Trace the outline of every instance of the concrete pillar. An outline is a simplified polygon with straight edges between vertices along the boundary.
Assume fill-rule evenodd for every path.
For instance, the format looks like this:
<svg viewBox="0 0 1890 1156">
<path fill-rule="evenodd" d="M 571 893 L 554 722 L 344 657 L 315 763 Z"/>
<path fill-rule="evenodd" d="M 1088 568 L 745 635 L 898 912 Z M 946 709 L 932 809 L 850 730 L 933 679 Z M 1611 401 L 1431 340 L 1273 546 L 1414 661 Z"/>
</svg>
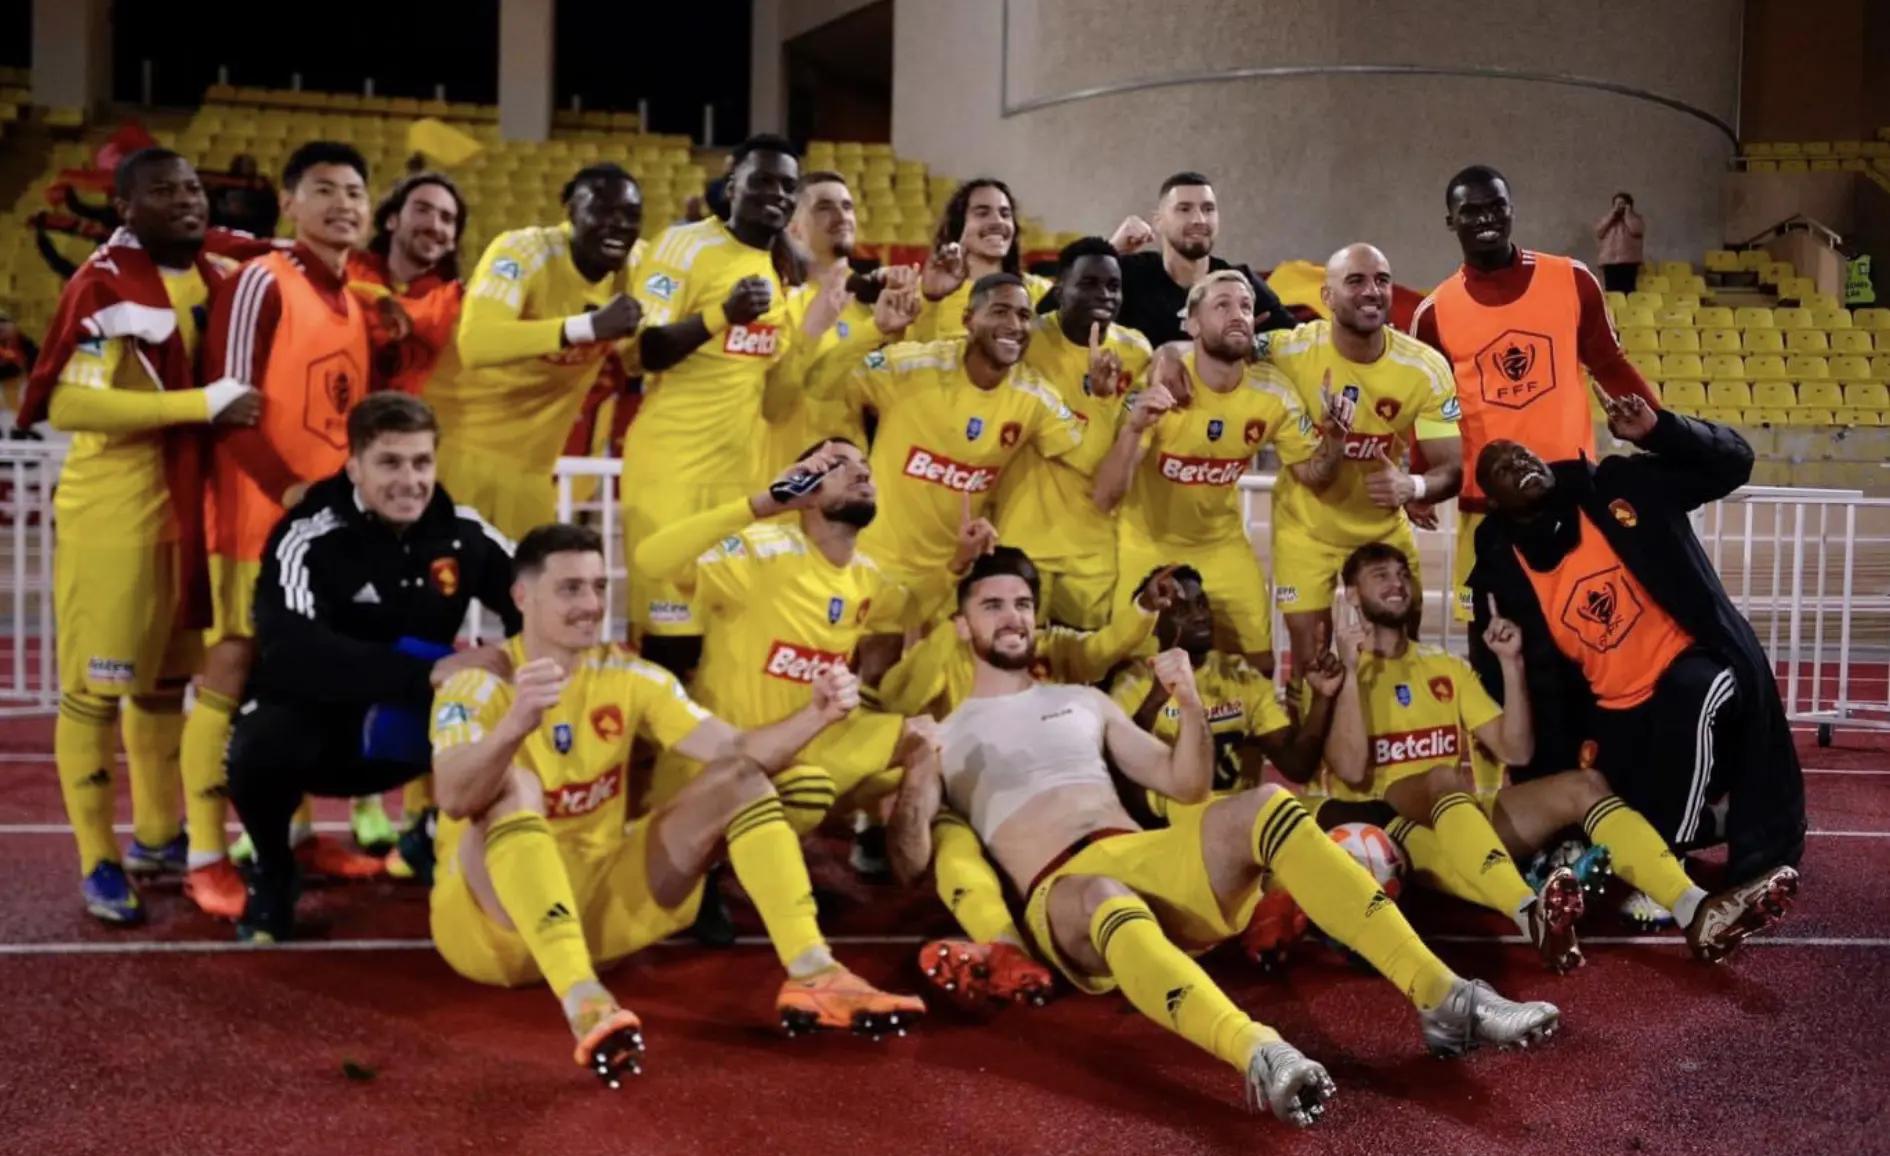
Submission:
<svg viewBox="0 0 1890 1156">
<path fill-rule="evenodd" d="M 549 138 L 555 96 L 554 77 L 556 0 L 501 0 L 499 28 L 499 124 L 504 139 L 539 141 Z"/>
<path fill-rule="evenodd" d="M 32 98 L 34 103 L 54 108 L 81 108 L 90 113 L 102 107 L 111 97 L 112 31 L 109 0 L 33 0 L 32 27 Z"/>
<path fill-rule="evenodd" d="M 783 13 L 780 3 L 764 0 L 753 6 L 751 29 L 751 85 L 749 127 L 751 133 L 784 132 L 786 125 L 786 88 L 784 58 Z"/>
</svg>

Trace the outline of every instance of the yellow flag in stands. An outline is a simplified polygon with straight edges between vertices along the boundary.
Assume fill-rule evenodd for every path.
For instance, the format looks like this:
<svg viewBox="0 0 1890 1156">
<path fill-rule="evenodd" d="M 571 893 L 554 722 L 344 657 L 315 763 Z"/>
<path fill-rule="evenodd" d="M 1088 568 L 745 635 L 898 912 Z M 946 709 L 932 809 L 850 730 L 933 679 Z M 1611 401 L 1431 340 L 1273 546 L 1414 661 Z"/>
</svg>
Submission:
<svg viewBox="0 0 1890 1156">
<path fill-rule="evenodd" d="M 1330 319 L 1330 312 L 1320 300 L 1320 289 L 1324 282 L 1325 271 L 1323 266 L 1309 261 L 1296 260 L 1280 262 L 1266 279 L 1268 286 L 1285 306 L 1311 309 L 1321 317 Z"/>
<path fill-rule="evenodd" d="M 454 167 L 465 163 L 481 151 L 482 145 L 474 137 L 435 118 L 422 118 L 411 124 L 407 134 L 408 152 L 423 154 L 431 163 L 444 167 Z"/>
</svg>

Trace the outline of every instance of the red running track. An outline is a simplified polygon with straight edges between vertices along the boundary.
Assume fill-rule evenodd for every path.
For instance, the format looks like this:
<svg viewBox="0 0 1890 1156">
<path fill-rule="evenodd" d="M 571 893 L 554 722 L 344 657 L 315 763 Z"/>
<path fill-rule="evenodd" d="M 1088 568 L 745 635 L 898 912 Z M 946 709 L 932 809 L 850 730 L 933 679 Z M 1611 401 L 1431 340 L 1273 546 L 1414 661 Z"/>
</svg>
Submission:
<svg viewBox="0 0 1890 1156">
<path fill-rule="evenodd" d="M 425 948 L 425 898 L 388 882 L 316 890 L 304 901 L 316 951 L 221 951 L 230 931 L 197 914 L 170 883 L 147 889 L 152 926 L 124 934 L 98 927 L 77 907 L 69 836 L 34 830 L 61 822 L 44 724 L 0 730 L 11 760 L 0 772 L 0 987 L 8 1053 L 0 1071 L 0 1152 L 71 1153 L 714 1153 L 1222 1153 L 1847 1153 L 1890 1152 L 1890 1067 L 1878 1043 L 1890 1027 L 1890 911 L 1880 874 L 1890 858 L 1890 761 L 1877 738 L 1839 734 L 1836 748 L 1804 750 L 1811 778 L 1812 838 L 1801 905 L 1773 943 L 1754 943 L 1722 969 L 1693 964 L 1678 943 L 1593 943 L 1622 929 L 1595 918 L 1586 969 L 1566 979 L 1546 975 L 1523 948 L 1496 942 L 1507 922 L 1435 897 L 1414 896 L 1408 909 L 1451 964 L 1516 996 L 1558 1001 L 1567 1029 L 1546 1050 L 1439 1061 L 1424 1057 L 1411 1011 L 1389 986 L 1314 946 L 1301 947 L 1284 978 L 1265 977 L 1229 951 L 1205 961 L 1235 999 L 1327 1065 L 1342 1090 L 1325 1122 L 1304 1135 L 1243 1110 L 1238 1076 L 1111 999 L 1065 996 L 1046 1008 L 972 1017 L 941 1005 L 915 1036 L 876 1043 L 844 1036 L 784 1040 L 769 1023 L 779 969 L 766 947 L 655 947 L 606 979 L 646 1021 L 648 1074 L 609 1094 L 571 1063 L 568 1035 L 547 992 L 485 990 L 458 979 Z M 830 934 L 874 939 L 839 946 L 846 961 L 875 982 L 917 989 L 909 938 L 947 927 L 931 896 L 865 886 L 849 877 L 832 842 L 814 853 Z M 366 940 L 396 941 L 378 950 L 346 950 Z"/>
</svg>

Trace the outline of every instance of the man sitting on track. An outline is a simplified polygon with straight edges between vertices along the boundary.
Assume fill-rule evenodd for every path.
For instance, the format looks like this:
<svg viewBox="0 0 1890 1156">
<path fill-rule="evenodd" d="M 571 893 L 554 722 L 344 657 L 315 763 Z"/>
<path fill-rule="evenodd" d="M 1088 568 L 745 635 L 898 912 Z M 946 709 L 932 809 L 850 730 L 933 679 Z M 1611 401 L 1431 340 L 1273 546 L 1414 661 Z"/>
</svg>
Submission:
<svg viewBox="0 0 1890 1156">
<path fill-rule="evenodd" d="M 1418 1005 L 1425 1041 L 1440 1054 L 1462 1054 L 1484 1043 L 1527 1045 L 1554 1033 L 1560 1014 L 1551 1004 L 1509 1002 L 1481 982 L 1459 978 L 1429 951 L 1368 874 L 1320 831 L 1293 795 L 1267 785 L 1201 806 L 1180 808 L 1170 828 L 1142 831 L 1119 804 L 1105 755 L 1133 782 L 1184 803 L 1208 803 L 1214 762 L 1211 733 L 1186 652 L 1170 649 L 1152 664 L 1182 714 L 1173 750 L 1135 726 L 1121 709 L 1094 688 L 1039 684 L 1033 676 L 1037 583 L 1011 561 L 986 558 L 975 565 L 959 586 L 957 623 L 973 647 L 977 670 L 972 696 L 944 723 L 942 775 L 909 768 L 896 806 L 891 848 L 906 874 L 916 874 L 930 857 L 930 823 L 944 800 L 966 817 L 1026 901 L 1026 922 L 1038 949 L 1081 990 L 1100 994 L 1120 986 L 1139 1011 L 1244 1072 L 1251 1104 L 1266 1103 L 1280 1118 L 1304 1127 L 1316 1121 L 1335 1088 L 1323 1068 L 1240 1011 L 1188 955 L 1234 936 L 1244 927 L 1269 872 L 1290 889 L 1311 918 L 1368 959 Z"/>
<path fill-rule="evenodd" d="M 598 982 L 596 965 L 613 963 L 692 924 L 701 901 L 703 875 L 720 846 L 754 903 L 789 975 L 777 996 L 776 1009 L 789 1032 L 820 1027 L 902 1032 L 926 1010 L 918 998 L 880 993 L 837 963 L 819 931 L 805 862 L 769 776 L 858 704 L 858 681 L 841 665 L 815 675 L 808 705 L 772 726 L 742 732 L 696 705 L 670 673 L 598 638 L 607 590 L 602 540 L 589 529 L 556 523 L 536 528 L 517 545 L 513 594 L 523 616 L 523 631 L 505 647 L 514 673 L 509 681 L 483 670 L 462 671 L 444 685 L 434 700 L 433 737 L 436 792 L 444 816 L 437 838 L 439 865 L 431 898 L 431 931 L 442 957 L 460 974 L 479 982 L 516 987 L 545 979 L 560 1000 L 577 1041 L 576 1059 L 612 1087 L 641 1066 L 641 1023 Z M 624 765 L 638 736 L 707 764 L 665 806 L 627 825 Z"/>
</svg>

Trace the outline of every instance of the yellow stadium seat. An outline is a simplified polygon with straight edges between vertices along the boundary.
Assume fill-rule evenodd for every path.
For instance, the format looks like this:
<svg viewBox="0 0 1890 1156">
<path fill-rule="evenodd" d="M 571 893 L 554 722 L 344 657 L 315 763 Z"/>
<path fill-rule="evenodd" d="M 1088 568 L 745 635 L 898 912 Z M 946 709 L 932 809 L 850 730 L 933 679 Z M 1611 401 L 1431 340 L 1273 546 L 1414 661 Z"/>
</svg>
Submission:
<svg viewBox="0 0 1890 1156">
<path fill-rule="evenodd" d="M 1628 305 L 1644 307 L 1650 310 L 1658 310 L 1665 305 L 1664 291 L 1655 291 L 1638 289 L 1628 295 Z"/>
<path fill-rule="evenodd" d="M 1824 353 L 1829 351 L 1829 343 L 1824 331 L 1816 329 L 1791 329 L 1786 331 L 1786 350 L 1796 353 Z"/>
<path fill-rule="evenodd" d="M 1739 268 L 1743 271 L 1758 272 L 1772 263 L 1772 258 L 1769 252 L 1761 249 L 1749 249 L 1738 252 Z"/>
<path fill-rule="evenodd" d="M 1742 340 L 1742 347 L 1746 353 L 1784 353 L 1786 339 L 1784 331 L 1764 328 L 1756 328 L 1745 331 Z"/>
<path fill-rule="evenodd" d="M 1839 424 L 1832 411 L 1800 407 L 1786 412 L 1786 424 L 1795 427 L 1826 427 Z"/>
<path fill-rule="evenodd" d="M 1833 351 L 1839 353 L 1867 355 L 1873 351 L 1873 341 L 1871 331 L 1851 328 L 1840 328 L 1829 332 L 1830 347 Z"/>
<path fill-rule="evenodd" d="M 1781 282 L 1792 277 L 1795 273 L 1793 266 L 1788 262 L 1769 261 L 1758 270 L 1758 279 L 1762 285 L 1778 286 Z"/>
<path fill-rule="evenodd" d="M 1780 426 L 1786 423 L 1788 411 L 1780 409 L 1771 409 L 1755 407 L 1738 412 L 1738 420 L 1725 422 L 1729 424 L 1742 426 L 1749 429 Z"/>
<path fill-rule="evenodd" d="M 1843 310 L 1843 304 L 1836 295 L 1823 292 L 1814 292 L 1804 296 L 1800 304 L 1814 311 L 1814 323 L 1820 312 L 1834 315 L 1841 311 L 1844 319 L 1840 321 L 1834 321 L 1822 327 L 1831 328 L 1849 324 L 1848 310 Z"/>
<path fill-rule="evenodd" d="M 1623 348 L 1629 352 L 1659 352 L 1661 348 L 1660 331 L 1652 328 L 1635 326 L 1622 329 Z"/>
<path fill-rule="evenodd" d="M 1743 330 L 1775 328 L 1773 310 L 1765 307 L 1745 306 L 1735 309 L 1735 322 L 1737 327 Z"/>
<path fill-rule="evenodd" d="M 1753 404 L 1753 394 L 1749 385 L 1742 381 L 1712 381 L 1707 384 L 1707 403 L 1708 407 L 1729 408 L 1744 408 Z"/>
<path fill-rule="evenodd" d="M 1786 375 L 1798 381 L 1821 380 L 1830 377 L 1829 365 L 1825 357 L 1811 354 L 1793 354 L 1786 359 Z"/>
<path fill-rule="evenodd" d="M 1791 299 L 1806 303 L 1804 300 L 1817 292 L 1816 282 L 1811 277 L 1795 276 L 1781 278 L 1777 286 L 1777 293 L 1781 299 Z"/>
<path fill-rule="evenodd" d="M 1776 327 L 1783 329 L 1807 329 L 1813 327 L 1810 310 L 1802 308 L 1782 307 L 1773 310 L 1773 320 Z"/>
<path fill-rule="evenodd" d="M 1700 306 L 1708 290 L 1703 278 L 1695 276 L 1675 287 L 1675 292 L 1669 296 L 1669 304 L 1683 307 L 1696 308 Z"/>
<path fill-rule="evenodd" d="M 1745 366 L 1748 377 L 1753 380 L 1790 380 L 1794 375 L 1787 371 L 1785 358 L 1774 354 L 1749 355 L 1745 360 Z"/>
<path fill-rule="evenodd" d="M 1630 351 L 1627 355 L 1628 359 L 1644 377 L 1653 380 L 1659 380 L 1661 373 L 1661 356 L 1658 352 L 1648 351 Z"/>
<path fill-rule="evenodd" d="M 1653 328 L 1657 327 L 1656 310 L 1643 306 L 1625 305 L 1614 313 L 1617 326 L 1623 328 Z"/>
<path fill-rule="evenodd" d="M 1890 381 L 1890 353 L 1880 353 L 1872 358 L 1871 363 L 1872 370 L 1870 379 L 1882 381 Z"/>
<path fill-rule="evenodd" d="M 1683 413 L 1694 413 L 1705 408 L 1708 403 L 1708 387 L 1698 380 L 1672 380 L 1661 383 L 1660 396 L 1663 405 Z"/>
<path fill-rule="evenodd" d="M 1698 353 L 1701 347 L 1698 329 L 1670 327 L 1658 331 L 1659 348 L 1663 353 L 1672 352 L 1685 352 Z"/>
<path fill-rule="evenodd" d="M 1644 265 L 1637 279 L 1636 287 L 1638 291 L 1659 294 L 1665 294 L 1673 288 L 1669 279 L 1656 273 L 1650 273 Z"/>
<path fill-rule="evenodd" d="M 1740 409 L 1717 407 L 1705 407 L 1695 412 L 1694 416 L 1728 425 L 1736 426 L 1744 424 L 1745 416 Z"/>
<path fill-rule="evenodd" d="M 1712 354 L 1703 359 L 1707 378 L 1715 380 L 1746 380 L 1747 372 L 1743 358 L 1734 354 Z"/>
<path fill-rule="evenodd" d="M 1736 354 L 1742 351 L 1739 331 L 1729 328 L 1711 328 L 1701 330 L 1701 344 L 1703 352 Z"/>
<path fill-rule="evenodd" d="M 1844 384 L 1842 388 L 1845 402 L 1848 408 L 1878 411 L 1890 410 L 1890 387 L 1881 382 L 1865 381 L 1855 381 Z"/>
<path fill-rule="evenodd" d="M 1781 409 L 1790 408 L 1798 404 L 1798 394 L 1791 382 L 1780 381 L 1756 382 L 1752 387 L 1752 404 L 1763 409 Z"/>
<path fill-rule="evenodd" d="M 1854 325 L 1861 328 L 1878 331 L 1890 330 L 1890 308 L 1867 308 L 1857 310 L 1852 313 Z"/>
<path fill-rule="evenodd" d="M 1856 426 L 1879 427 L 1885 425 L 1885 413 L 1879 409 L 1853 409 L 1839 411 L 1844 419 L 1851 424 Z"/>
<path fill-rule="evenodd" d="M 1693 267 L 1690 262 L 1678 260 L 1669 260 L 1658 263 L 1658 273 L 1671 281 L 1686 278 L 1693 275 Z"/>
<path fill-rule="evenodd" d="M 1693 327 L 1696 323 L 1693 308 L 1670 303 L 1659 310 L 1655 311 L 1655 324 L 1662 327 Z"/>
<path fill-rule="evenodd" d="M 1660 361 L 1661 367 L 1661 379 L 1702 379 L 1707 376 L 1701 356 L 1697 353 L 1680 352 L 1662 353 Z"/>
<path fill-rule="evenodd" d="M 1845 404 L 1841 389 L 1837 382 L 1826 381 L 1807 381 L 1799 383 L 1797 390 L 1798 405 L 1805 407 L 1829 410 L 1844 408 Z"/>
<path fill-rule="evenodd" d="M 1702 329 L 1735 327 L 1735 317 L 1733 309 L 1721 306 L 1703 306 L 1694 311 L 1693 323 Z"/>
<path fill-rule="evenodd" d="M 1850 329 L 1853 325 L 1853 318 L 1850 311 L 1840 306 L 1831 305 L 1812 307 L 1812 323 L 1814 327 L 1828 331 Z"/>
<path fill-rule="evenodd" d="M 1606 291 L 1604 295 L 1604 302 L 1611 315 L 1619 321 L 1623 312 L 1627 307 L 1627 295 L 1619 291 Z"/>
<path fill-rule="evenodd" d="M 1846 354 L 1832 357 L 1829 362 L 1830 376 L 1842 381 L 1858 381 L 1869 380 L 1871 376 L 1871 365 L 1868 357 L 1855 354 Z"/>
<path fill-rule="evenodd" d="M 1717 249 L 1706 251 L 1704 265 L 1709 272 L 1726 273 L 1739 271 L 1739 253 L 1729 250 Z"/>
<path fill-rule="evenodd" d="M 1804 173 L 1810 171 L 1809 165 L 1804 159 L 1783 159 L 1778 164 L 1778 171 L 1782 173 Z"/>
</svg>

